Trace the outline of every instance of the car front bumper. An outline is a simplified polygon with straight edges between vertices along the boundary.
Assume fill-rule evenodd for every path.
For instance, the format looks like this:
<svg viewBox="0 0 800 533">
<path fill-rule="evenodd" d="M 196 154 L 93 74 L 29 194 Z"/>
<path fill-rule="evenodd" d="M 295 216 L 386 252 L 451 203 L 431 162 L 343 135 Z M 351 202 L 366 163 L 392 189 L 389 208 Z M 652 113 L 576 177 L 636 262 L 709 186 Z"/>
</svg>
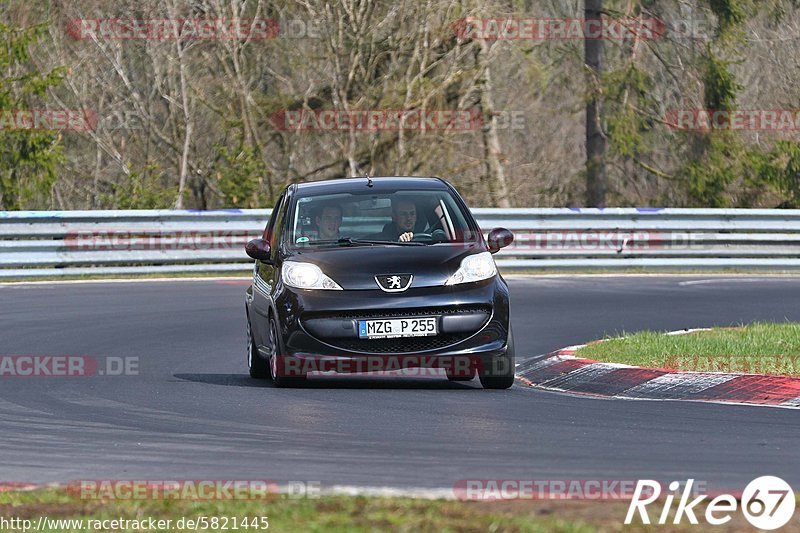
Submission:
<svg viewBox="0 0 800 533">
<path fill-rule="evenodd" d="M 314 371 L 357 372 L 373 372 L 411 368 L 444 368 L 449 374 L 463 375 L 495 363 L 507 350 L 509 327 L 509 296 L 507 284 L 499 275 L 483 282 L 452 286 L 413 288 L 401 294 L 388 294 L 380 290 L 334 291 L 302 290 L 283 287 L 276 293 L 275 304 L 281 320 L 279 326 L 283 344 L 280 351 L 279 366 L 286 375 L 299 375 Z M 436 316 L 439 320 L 439 334 L 435 336 L 386 339 L 359 339 L 356 324 L 360 319 L 405 317 L 407 316 Z"/>
</svg>

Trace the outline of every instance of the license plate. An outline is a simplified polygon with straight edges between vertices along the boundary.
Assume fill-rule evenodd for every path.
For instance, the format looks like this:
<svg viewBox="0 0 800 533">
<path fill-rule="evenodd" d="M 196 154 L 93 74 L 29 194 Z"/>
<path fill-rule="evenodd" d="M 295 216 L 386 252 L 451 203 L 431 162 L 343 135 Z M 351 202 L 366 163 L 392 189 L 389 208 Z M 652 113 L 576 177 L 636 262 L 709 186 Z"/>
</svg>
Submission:
<svg viewBox="0 0 800 533">
<path fill-rule="evenodd" d="M 437 334 L 437 318 L 433 317 L 417 317 L 413 318 L 408 318 L 365 320 L 359 320 L 359 338 L 375 339 L 403 337 L 433 336 Z"/>
</svg>

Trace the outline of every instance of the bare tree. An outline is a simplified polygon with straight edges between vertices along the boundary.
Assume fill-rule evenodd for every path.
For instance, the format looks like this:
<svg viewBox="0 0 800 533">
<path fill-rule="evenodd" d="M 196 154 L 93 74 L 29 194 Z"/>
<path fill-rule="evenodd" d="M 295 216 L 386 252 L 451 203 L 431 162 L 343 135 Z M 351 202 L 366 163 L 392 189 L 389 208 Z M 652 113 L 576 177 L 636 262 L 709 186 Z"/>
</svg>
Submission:
<svg viewBox="0 0 800 533">
<path fill-rule="evenodd" d="M 602 115 L 603 111 L 601 81 L 603 69 L 603 39 L 584 39 L 585 61 L 588 76 L 589 90 L 586 108 L 586 205 L 592 207 L 604 207 L 606 192 L 606 161 L 607 139 L 602 127 Z M 603 12 L 603 0 L 585 0 L 585 20 L 598 20 L 602 18 Z"/>
</svg>

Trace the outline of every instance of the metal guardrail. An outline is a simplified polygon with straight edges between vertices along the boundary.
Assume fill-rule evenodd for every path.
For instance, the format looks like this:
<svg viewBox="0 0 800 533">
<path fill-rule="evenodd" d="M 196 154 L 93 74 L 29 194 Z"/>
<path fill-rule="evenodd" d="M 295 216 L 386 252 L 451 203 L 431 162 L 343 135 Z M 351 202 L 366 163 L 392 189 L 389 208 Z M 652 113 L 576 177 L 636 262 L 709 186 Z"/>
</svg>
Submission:
<svg viewBox="0 0 800 533">
<path fill-rule="evenodd" d="M 683 269 L 764 268 L 780 270 L 800 269 L 800 210 L 694 209 L 570 209 L 566 208 L 508 209 L 479 208 L 472 210 L 485 233 L 494 227 L 505 227 L 515 232 L 515 242 L 495 255 L 498 265 L 502 270 L 583 269 Z M 96 211 L 0 212 L 0 278 L 82 275 L 91 274 L 109 275 L 122 274 L 248 272 L 253 262 L 244 254 L 244 243 L 261 234 L 271 211 L 267 209 L 194 211 Z"/>
</svg>

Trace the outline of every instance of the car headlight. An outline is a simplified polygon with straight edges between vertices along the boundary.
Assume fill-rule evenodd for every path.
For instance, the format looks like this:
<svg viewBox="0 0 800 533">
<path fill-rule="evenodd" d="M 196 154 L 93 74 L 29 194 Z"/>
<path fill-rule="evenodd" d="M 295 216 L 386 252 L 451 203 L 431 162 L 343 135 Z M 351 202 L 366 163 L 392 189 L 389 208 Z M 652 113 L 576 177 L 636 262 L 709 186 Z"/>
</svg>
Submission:
<svg viewBox="0 0 800 533">
<path fill-rule="evenodd" d="M 496 265 L 490 252 L 483 252 L 481 253 L 468 256 L 463 259 L 459 268 L 445 283 L 447 285 L 453 285 L 457 284 L 481 281 L 493 277 L 497 272 Z"/>
<path fill-rule="evenodd" d="M 343 290 L 338 284 L 322 272 L 322 270 L 316 265 L 309 263 L 287 261 L 283 264 L 282 273 L 282 277 L 283 283 L 291 287 L 302 289 L 314 289 Z"/>
</svg>

